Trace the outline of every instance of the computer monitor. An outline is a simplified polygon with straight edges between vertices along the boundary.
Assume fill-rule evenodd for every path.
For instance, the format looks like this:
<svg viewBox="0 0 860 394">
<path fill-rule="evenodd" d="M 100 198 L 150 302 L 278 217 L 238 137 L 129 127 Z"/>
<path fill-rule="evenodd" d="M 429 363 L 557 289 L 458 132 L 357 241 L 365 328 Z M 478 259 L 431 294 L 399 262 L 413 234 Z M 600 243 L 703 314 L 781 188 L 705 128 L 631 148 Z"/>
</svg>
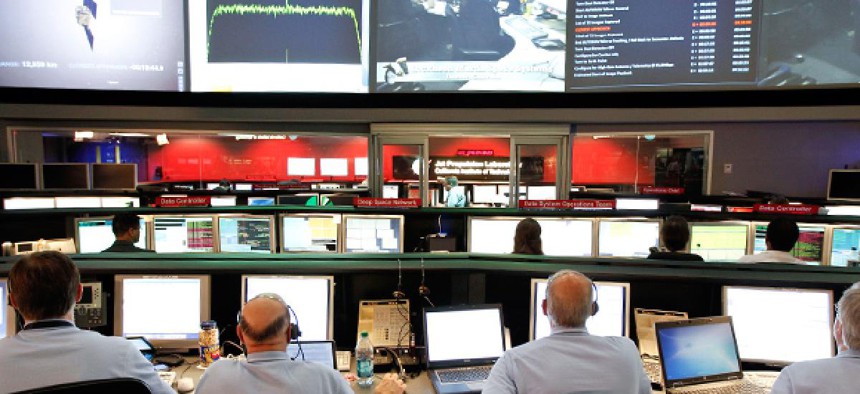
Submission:
<svg viewBox="0 0 860 394">
<path fill-rule="evenodd" d="M 99 253 L 111 246 L 115 240 L 115 236 L 112 230 L 112 217 L 92 217 L 88 218 L 75 218 L 75 243 L 77 251 L 82 254 L 95 253 Z M 148 230 L 147 217 L 140 217 L 140 239 L 134 246 L 144 249 L 148 249 Z"/>
<path fill-rule="evenodd" d="M 313 193 L 298 193 L 300 194 L 280 195 L 277 198 L 277 205 L 288 205 L 311 206 L 319 206 L 319 194 Z"/>
<path fill-rule="evenodd" d="M 158 348 L 173 349 L 193 349 L 197 347 L 198 335 L 200 328 L 200 321 L 210 320 L 210 277 L 205 275 L 115 275 L 114 335 L 123 337 L 142 336 Z"/>
<path fill-rule="evenodd" d="M 833 266 L 839 266 L 846 267 L 851 266 L 848 261 L 856 261 L 860 260 L 860 256 L 857 255 L 860 250 L 860 227 L 856 226 L 834 226 L 832 229 L 830 255 L 829 263 Z"/>
<path fill-rule="evenodd" d="M 827 200 L 833 200 L 860 201 L 860 170 L 856 169 L 831 169 L 829 173 L 827 191 Z"/>
<path fill-rule="evenodd" d="M 557 198 L 555 186 L 527 186 L 526 191 L 528 200 L 554 200 Z"/>
<path fill-rule="evenodd" d="M 299 361 L 317 363 L 336 370 L 336 349 L 334 341 L 291 341 L 287 348 L 287 353 L 290 358 Z"/>
<path fill-rule="evenodd" d="M 592 256 L 593 244 L 593 220 L 585 219 L 548 217 L 539 217 L 534 219 L 541 225 L 542 246 L 545 255 L 556 256 L 577 256 L 588 257 Z M 510 253 L 513 248 L 513 241 L 517 224 L 526 217 L 485 217 L 471 216 L 469 220 L 469 252 L 501 254 Z"/>
<path fill-rule="evenodd" d="M 0 339 L 15 335 L 16 321 L 16 317 L 14 309 L 8 304 L 8 282 L 6 278 L 0 278 L 0 301 L 2 301 L 2 305 L 0 305 Z"/>
<path fill-rule="evenodd" d="M 266 254 L 275 252 L 274 233 L 274 220 L 273 216 L 255 215 L 225 215 L 218 215 L 219 252 L 224 253 L 242 252 L 249 253 L 261 253 Z"/>
<path fill-rule="evenodd" d="M 472 202 L 480 204 L 493 204 L 499 202 L 498 190 L 496 185 L 477 185 L 472 185 Z"/>
<path fill-rule="evenodd" d="M 749 229 L 749 222 L 704 222 L 702 223 L 692 223 L 690 234 L 690 252 L 699 255 L 706 261 L 736 261 L 741 257 L 746 254 Z"/>
<path fill-rule="evenodd" d="M 86 190 L 90 188 L 90 180 L 89 165 L 86 163 L 46 163 L 41 166 L 42 172 L 41 176 L 42 188 L 48 190 Z"/>
<path fill-rule="evenodd" d="M 650 253 L 649 248 L 659 246 L 659 237 L 660 225 L 659 221 L 645 219 L 633 220 L 600 219 L 598 237 L 598 256 L 605 257 L 647 257 Z"/>
<path fill-rule="evenodd" d="M 37 189 L 39 186 L 37 165 L 33 163 L 0 163 L 0 171 L 3 175 L 0 179 L 0 190 Z"/>
<path fill-rule="evenodd" d="M 338 241 L 340 232 L 341 214 L 282 214 L 280 218 L 281 224 L 281 252 L 336 252 L 340 250 Z"/>
<path fill-rule="evenodd" d="M 127 190 L 137 188 L 137 164 L 97 163 L 93 163 L 91 172 L 92 176 L 92 180 L 91 185 L 94 190 L 105 189 L 120 189 Z"/>
<path fill-rule="evenodd" d="M 271 206 L 275 205 L 275 197 L 247 197 L 247 206 Z"/>
<path fill-rule="evenodd" d="M 732 316 L 741 360 L 782 365 L 800 361 L 827 358 L 835 354 L 832 330 L 834 304 L 832 291 L 815 289 L 770 288 L 756 287 L 723 286 L 723 315 Z"/>
<path fill-rule="evenodd" d="M 213 216 L 153 216 L 153 249 L 159 253 L 215 252 L 215 232 L 213 224 Z"/>
<path fill-rule="evenodd" d="M 385 198 L 399 198 L 399 190 L 400 186 L 396 184 L 390 184 L 388 185 L 383 185 L 382 193 L 382 197 Z"/>
<path fill-rule="evenodd" d="M 586 320 L 586 327 L 591 335 L 608 336 L 629 336 L 630 294 L 630 284 L 617 282 L 594 282 L 597 288 L 596 298 L 599 306 L 598 313 Z M 534 278 L 531 282 L 530 333 L 530 340 L 539 339 L 550 335 L 551 330 L 548 317 L 543 314 L 542 303 L 546 297 L 547 279 L 543 278 Z"/>
<path fill-rule="evenodd" d="M 797 242 L 790 252 L 792 255 L 808 264 L 814 265 L 821 264 L 826 256 L 823 252 L 825 241 L 826 226 L 822 225 L 806 224 L 798 223 L 800 234 Z M 754 227 L 753 253 L 757 254 L 767 249 L 765 240 L 767 228 L 767 223 L 753 223 Z"/>
<path fill-rule="evenodd" d="M 343 234 L 344 244 L 343 251 L 349 253 L 403 253 L 403 234 L 404 216 L 400 215 L 343 215 Z"/>
<path fill-rule="evenodd" d="M 300 340 L 330 340 L 333 336 L 333 315 L 334 281 L 333 276 L 288 276 L 242 275 L 242 304 L 262 293 L 275 293 L 282 297 L 287 304 L 293 309 L 295 316 L 291 316 L 291 322 L 298 323 L 301 333 Z"/>
</svg>

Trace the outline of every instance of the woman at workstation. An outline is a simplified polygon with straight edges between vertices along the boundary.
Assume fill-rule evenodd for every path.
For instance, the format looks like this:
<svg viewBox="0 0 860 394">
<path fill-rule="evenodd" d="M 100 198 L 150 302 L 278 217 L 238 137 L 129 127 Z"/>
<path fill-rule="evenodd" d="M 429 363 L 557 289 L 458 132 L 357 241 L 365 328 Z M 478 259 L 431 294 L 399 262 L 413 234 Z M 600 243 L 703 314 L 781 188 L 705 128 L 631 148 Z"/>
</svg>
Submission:
<svg viewBox="0 0 860 394">
<path fill-rule="evenodd" d="M 541 235 L 541 226 L 537 221 L 531 218 L 525 218 L 518 223 L 514 238 L 514 246 L 512 254 L 522 254 L 543 255 Z"/>
</svg>

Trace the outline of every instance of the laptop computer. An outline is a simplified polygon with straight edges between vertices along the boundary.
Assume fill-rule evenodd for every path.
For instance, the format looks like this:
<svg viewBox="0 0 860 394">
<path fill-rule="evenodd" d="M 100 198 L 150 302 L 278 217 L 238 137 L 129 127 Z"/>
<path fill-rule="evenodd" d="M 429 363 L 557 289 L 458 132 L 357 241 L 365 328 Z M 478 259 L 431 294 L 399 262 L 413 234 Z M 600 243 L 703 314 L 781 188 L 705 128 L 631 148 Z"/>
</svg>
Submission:
<svg viewBox="0 0 860 394">
<path fill-rule="evenodd" d="M 439 394 L 472 393 L 481 392 L 490 370 L 495 362 L 504 352 L 504 331 L 501 305 L 494 304 L 427 308 L 424 309 L 424 323 L 425 343 L 427 351 L 427 370 L 435 390 Z"/>
<path fill-rule="evenodd" d="M 662 369 L 663 383 L 667 393 L 755 393 L 768 394 L 771 388 L 759 386 L 744 378 L 730 315 L 697 319 L 660 322 L 654 323 Z"/>
<path fill-rule="evenodd" d="M 661 384 L 662 380 L 661 368 L 657 345 L 657 340 L 654 326 L 656 322 L 687 320 L 688 316 L 686 312 L 667 311 L 651 309 L 636 308 L 634 312 L 634 318 L 640 354 L 646 373 L 652 383 Z"/>
<path fill-rule="evenodd" d="M 334 341 L 296 341 L 289 343 L 287 350 L 289 357 L 294 360 L 301 360 L 307 362 L 312 362 L 321 364 L 333 369 L 337 369 L 336 360 L 336 347 Z"/>
</svg>

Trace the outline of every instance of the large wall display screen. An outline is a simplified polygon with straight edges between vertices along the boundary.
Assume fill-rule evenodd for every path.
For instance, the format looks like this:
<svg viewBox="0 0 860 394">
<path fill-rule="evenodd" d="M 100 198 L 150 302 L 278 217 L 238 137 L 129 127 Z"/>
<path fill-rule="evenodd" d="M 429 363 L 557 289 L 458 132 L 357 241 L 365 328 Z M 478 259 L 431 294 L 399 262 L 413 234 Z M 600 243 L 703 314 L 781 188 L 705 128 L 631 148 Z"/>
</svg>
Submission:
<svg viewBox="0 0 860 394">
<path fill-rule="evenodd" d="M 87 89 L 185 91 L 184 36 L 184 5 L 182 1 L 168 0 L 47 0 L 31 1 L 11 0 L 0 3 L 0 40 L 3 44 L 0 53 L 0 86 L 21 87 Z"/>
<path fill-rule="evenodd" d="M 364 5 L 362 0 L 189 0 L 189 47 L 192 91 L 246 91 L 250 92 L 273 91 L 314 92 L 367 92 L 366 42 L 363 32 Z"/>
</svg>

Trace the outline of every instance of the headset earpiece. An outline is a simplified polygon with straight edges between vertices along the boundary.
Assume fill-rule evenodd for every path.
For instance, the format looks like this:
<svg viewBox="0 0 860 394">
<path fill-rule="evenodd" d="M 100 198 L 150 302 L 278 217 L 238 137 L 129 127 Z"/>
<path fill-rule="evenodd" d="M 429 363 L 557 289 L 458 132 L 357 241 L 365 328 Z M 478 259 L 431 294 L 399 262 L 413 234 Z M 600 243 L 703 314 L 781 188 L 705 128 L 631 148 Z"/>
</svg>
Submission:
<svg viewBox="0 0 860 394">
<path fill-rule="evenodd" d="M 301 332 L 297 324 L 295 323 L 290 323 L 290 337 L 291 341 L 296 341 L 301 336 Z"/>
<path fill-rule="evenodd" d="M 592 298 L 593 300 L 592 305 L 592 309 L 591 314 L 592 316 L 596 315 L 599 311 L 599 307 L 598 300 L 599 295 L 597 286 L 592 282 L 592 288 L 593 294 Z"/>
</svg>

